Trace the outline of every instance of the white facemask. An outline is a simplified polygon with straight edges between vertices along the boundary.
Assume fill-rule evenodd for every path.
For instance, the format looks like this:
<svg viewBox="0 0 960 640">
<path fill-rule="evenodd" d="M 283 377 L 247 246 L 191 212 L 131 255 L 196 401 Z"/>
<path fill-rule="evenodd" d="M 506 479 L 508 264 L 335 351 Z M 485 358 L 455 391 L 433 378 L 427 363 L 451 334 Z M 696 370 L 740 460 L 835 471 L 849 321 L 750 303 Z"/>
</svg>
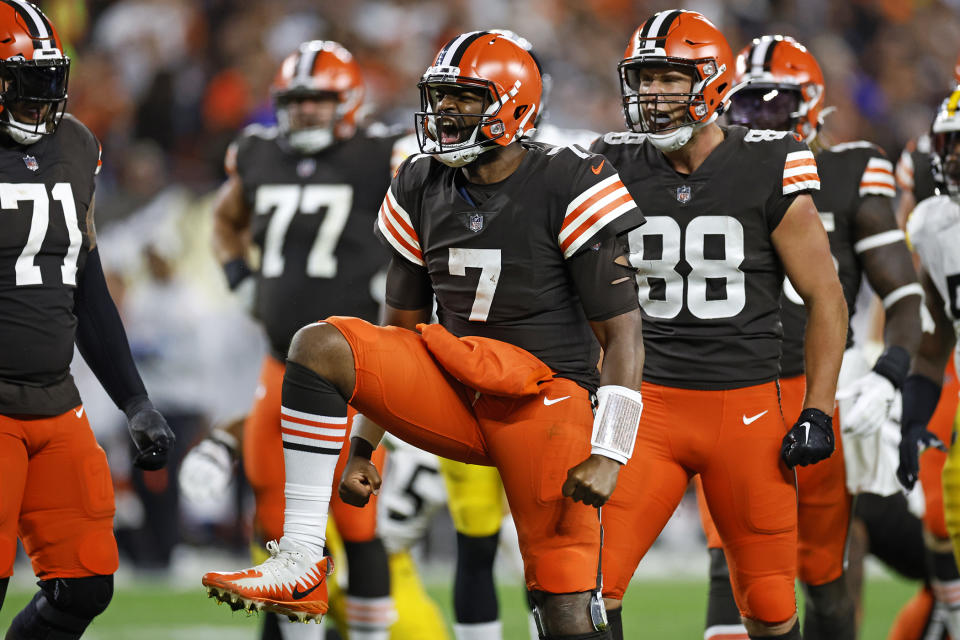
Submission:
<svg viewBox="0 0 960 640">
<path fill-rule="evenodd" d="M 473 145 L 479 132 L 479 126 L 476 126 L 469 140 L 454 145 L 447 145 L 447 149 L 453 146 L 452 150 L 441 153 L 434 153 L 440 146 L 434 139 L 426 138 L 423 151 L 430 154 L 445 165 L 456 168 L 464 166 L 474 161 L 482 153 L 490 149 L 491 147 L 478 145 L 465 148 L 457 148 L 464 146 Z M 436 126 L 432 119 L 428 119 L 427 129 L 436 136 Z"/>
</svg>

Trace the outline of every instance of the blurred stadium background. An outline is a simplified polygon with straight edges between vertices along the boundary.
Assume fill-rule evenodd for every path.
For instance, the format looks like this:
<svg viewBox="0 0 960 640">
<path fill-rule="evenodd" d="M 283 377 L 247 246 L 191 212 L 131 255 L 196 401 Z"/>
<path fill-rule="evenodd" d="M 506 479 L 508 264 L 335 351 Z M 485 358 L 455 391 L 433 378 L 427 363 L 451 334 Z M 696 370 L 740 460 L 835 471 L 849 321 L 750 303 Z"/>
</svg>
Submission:
<svg viewBox="0 0 960 640">
<path fill-rule="evenodd" d="M 73 60 L 68 108 L 103 141 L 104 162 L 97 189 L 97 222 L 102 255 L 150 395 L 178 431 L 179 445 L 186 450 L 213 423 L 245 412 L 250 405 L 264 343 L 258 329 L 229 294 L 210 250 L 210 197 L 223 178 L 222 157 L 229 142 L 246 124 L 273 120 L 268 87 L 279 61 L 305 39 L 336 39 L 355 53 L 366 73 L 369 120 L 410 127 L 419 101 L 415 83 L 437 48 L 456 33 L 481 28 L 509 28 L 530 39 L 554 82 L 546 117 L 555 125 L 603 132 L 623 128 L 616 68 L 631 31 L 653 12 L 679 4 L 627 0 L 48 0 L 38 3 L 56 24 Z M 807 45 L 819 59 L 827 80 L 826 103 L 837 108 L 827 119 L 825 131 L 832 142 L 866 139 L 880 144 L 894 160 L 909 139 L 928 129 L 935 108 L 950 89 L 960 43 L 960 0 L 693 0 L 683 7 L 703 12 L 725 32 L 735 51 L 762 33 L 788 33 Z M 117 533 L 123 553 L 118 595 L 109 611 L 90 627 L 89 638 L 253 637 L 253 622 L 207 603 L 198 582 L 203 569 L 234 565 L 246 549 L 251 501 L 240 483 L 233 500 L 202 511 L 178 508 L 172 472 L 132 473 L 125 424 L 79 358 L 74 368 L 91 422 L 111 460 L 117 493 Z M 631 597 L 639 624 L 657 638 L 699 637 L 705 593 L 706 560 L 695 509 L 685 503 L 639 574 Z M 864 638 L 879 638 L 913 588 L 876 570 L 867 594 Z M 428 582 L 449 615 L 452 527 L 441 518 L 421 554 Z M 0 621 L 1 630 L 34 589 L 29 563 L 19 562 Z M 525 629 L 517 575 L 504 569 L 504 617 Z"/>
</svg>

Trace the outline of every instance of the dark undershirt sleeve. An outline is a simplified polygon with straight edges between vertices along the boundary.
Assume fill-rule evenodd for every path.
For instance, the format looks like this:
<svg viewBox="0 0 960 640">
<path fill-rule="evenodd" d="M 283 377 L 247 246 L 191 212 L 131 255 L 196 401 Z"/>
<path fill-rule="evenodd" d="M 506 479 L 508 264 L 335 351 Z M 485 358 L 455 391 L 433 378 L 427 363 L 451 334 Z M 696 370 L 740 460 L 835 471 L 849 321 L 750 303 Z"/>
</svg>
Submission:
<svg viewBox="0 0 960 640">
<path fill-rule="evenodd" d="M 388 267 L 386 287 L 386 303 L 393 308 L 405 310 L 423 309 L 432 306 L 433 293 L 427 269 L 415 264 L 400 256 L 394 254 Z"/>
<path fill-rule="evenodd" d="M 603 321 L 639 308 L 637 283 L 635 270 L 628 265 L 627 258 L 629 252 L 626 233 L 607 239 L 579 253 L 567 261 L 568 269 L 588 319 L 595 322 Z M 618 258 L 622 264 L 617 263 Z"/>
</svg>

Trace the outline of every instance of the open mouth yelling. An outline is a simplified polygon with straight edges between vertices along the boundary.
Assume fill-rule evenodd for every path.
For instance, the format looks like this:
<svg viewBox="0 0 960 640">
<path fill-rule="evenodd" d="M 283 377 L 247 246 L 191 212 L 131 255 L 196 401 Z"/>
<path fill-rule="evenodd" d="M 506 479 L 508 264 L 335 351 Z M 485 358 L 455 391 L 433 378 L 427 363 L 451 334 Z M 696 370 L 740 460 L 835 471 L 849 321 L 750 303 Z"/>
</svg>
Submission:
<svg viewBox="0 0 960 640">
<path fill-rule="evenodd" d="M 460 142 L 464 133 L 463 129 L 455 118 L 451 117 L 441 117 L 439 121 L 439 126 L 440 142 L 443 144 L 455 144 Z"/>
</svg>

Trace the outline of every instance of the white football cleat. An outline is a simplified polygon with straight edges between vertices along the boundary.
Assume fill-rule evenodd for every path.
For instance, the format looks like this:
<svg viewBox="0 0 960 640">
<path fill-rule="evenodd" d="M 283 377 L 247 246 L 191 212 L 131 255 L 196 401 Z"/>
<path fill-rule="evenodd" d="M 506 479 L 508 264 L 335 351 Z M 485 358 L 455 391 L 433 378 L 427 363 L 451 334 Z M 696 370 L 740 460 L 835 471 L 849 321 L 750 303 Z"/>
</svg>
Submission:
<svg viewBox="0 0 960 640">
<path fill-rule="evenodd" d="M 319 559 L 306 548 L 282 537 L 280 541 L 269 541 L 266 546 L 271 556 L 266 561 L 257 566 L 236 572 L 210 572 L 203 575 L 202 584 L 207 587 L 208 596 L 226 603 L 234 610 L 244 609 L 250 611 L 264 610 L 288 616 L 291 621 L 308 622 L 312 620 L 319 622 L 328 609 L 327 577 L 333 572 L 333 559 L 327 556 Z"/>
</svg>

